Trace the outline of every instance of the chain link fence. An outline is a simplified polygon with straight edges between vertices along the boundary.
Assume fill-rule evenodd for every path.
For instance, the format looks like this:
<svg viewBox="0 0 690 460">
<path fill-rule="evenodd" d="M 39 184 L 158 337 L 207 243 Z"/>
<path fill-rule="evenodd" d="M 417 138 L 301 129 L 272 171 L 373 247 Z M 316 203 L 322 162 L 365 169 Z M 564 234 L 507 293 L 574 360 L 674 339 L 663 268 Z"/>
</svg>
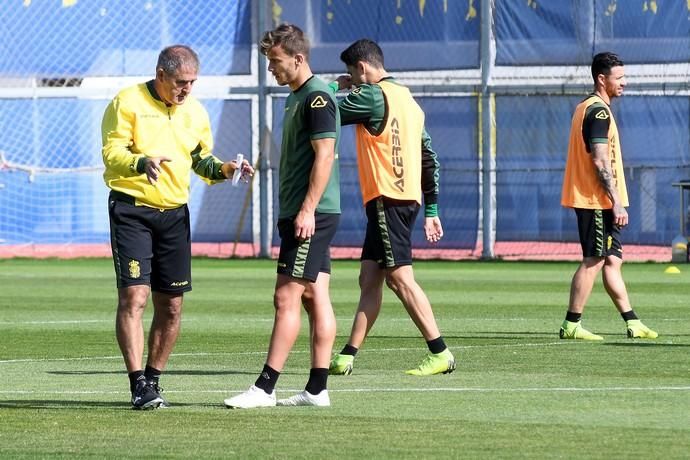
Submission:
<svg viewBox="0 0 690 460">
<path fill-rule="evenodd" d="M 490 241 L 493 257 L 578 257 L 576 226 L 571 213 L 558 205 L 570 120 L 575 104 L 591 90 L 590 59 L 597 51 L 617 51 L 626 64 L 629 86 L 613 107 L 620 129 L 631 202 L 631 225 L 624 235 L 625 243 L 642 246 L 642 257 L 654 258 L 678 232 L 678 219 L 685 217 L 671 183 L 690 177 L 690 3 L 634 0 L 447 0 L 430 2 L 415 0 L 260 0 L 186 2 L 182 0 L 16 0 L 1 8 L 0 58 L 0 249 L 11 256 L 14 246 L 104 244 L 108 243 L 107 192 L 101 178 L 100 119 L 109 100 L 122 87 L 152 78 L 159 49 L 174 43 L 186 43 L 198 51 L 202 65 L 195 92 L 208 109 L 214 130 L 217 156 L 227 160 L 242 152 L 263 169 L 249 190 L 222 185 L 209 188 L 193 180 L 191 194 L 193 238 L 196 243 L 247 245 L 247 254 L 261 254 L 263 242 L 274 243 L 272 216 L 277 202 L 276 187 L 282 108 L 286 92 L 258 70 L 266 64 L 254 45 L 262 32 L 285 20 L 301 26 L 312 40 L 311 68 L 327 80 L 345 71 L 338 54 L 354 40 L 367 36 L 383 45 L 387 69 L 412 89 L 426 113 L 426 125 L 442 163 L 440 208 L 445 230 L 444 240 L 433 248 L 424 243 L 420 227 L 413 238 L 416 250 L 443 258 L 478 257 L 487 252 L 483 242 Z M 365 224 L 357 183 L 353 133 L 344 128 L 340 158 L 344 213 L 335 246 L 351 249 L 360 245 Z"/>
</svg>

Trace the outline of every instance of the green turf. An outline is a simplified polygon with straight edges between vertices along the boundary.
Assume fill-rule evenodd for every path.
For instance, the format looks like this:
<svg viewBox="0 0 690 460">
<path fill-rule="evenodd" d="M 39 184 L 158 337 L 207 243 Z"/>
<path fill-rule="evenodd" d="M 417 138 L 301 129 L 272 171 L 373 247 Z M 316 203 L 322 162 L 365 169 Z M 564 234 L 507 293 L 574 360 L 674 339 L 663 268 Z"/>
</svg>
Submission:
<svg viewBox="0 0 690 460">
<path fill-rule="evenodd" d="M 249 387 L 263 364 L 273 318 L 272 298 L 275 262 L 247 260 L 194 260 L 194 291 L 187 295 L 181 336 L 161 382 L 172 409 L 146 412 L 130 411 L 127 378 L 114 336 L 115 289 L 111 260 L 0 260 L 0 458 L 138 458 L 517 458 L 687 458 L 690 447 L 690 344 L 689 317 L 690 267 L 681 265 L 681 275 L 664 275 L 665 264 L 625 264 L 624 274 L 637 314 L 661 335 L 656 341 L 632 341 L 626 338 L 624 324 L 598 282 L 584 316 L 584 326 L 606 338 L 601 344 L 558 340 L 557 331 L 564 316 L 574 263 L 417 262 L 416 277 L 431 299 L 443 335 L 458 359 L 458 370 L 454 374 L 429 377 L 409 377 L 402 372 L 418 363 L 426 353 L 424 342 L 395 298 L 387 291 L 379 320 L 355 362 L 352 376 L 329 378 L 332 408 L 276 408 L 240 411 L 224 409 L 221 400 Z M 331 293 L 338 322 L 337 350 L 345 343 L 358 297 L 356 261 L 334 262 Z M 278 397 L 303 389 L 308 373 L 308 347 L 305 326 L 278 384 Z"/>
</svg>

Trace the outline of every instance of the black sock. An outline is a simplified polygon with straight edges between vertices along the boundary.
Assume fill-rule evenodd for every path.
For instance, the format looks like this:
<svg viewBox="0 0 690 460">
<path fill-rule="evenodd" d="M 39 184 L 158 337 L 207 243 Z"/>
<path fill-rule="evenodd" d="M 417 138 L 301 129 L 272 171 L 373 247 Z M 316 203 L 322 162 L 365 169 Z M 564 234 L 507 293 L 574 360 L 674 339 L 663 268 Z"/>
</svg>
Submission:
<svg viewBox="0 0 690 460">
<path fill-rule="evenodd" d="M 261 373 L 255 382 L 255 386 L 264 390 L 267 394 L 271 394 L 273 391 L 277 382 L 280 373 L 266 364 L 265 364 Z"/>
<path fill-rule="evenodd" d="M 581 319 L 582 313 L 577 313 L 569 311 L 567 311 L 566 318 L 565 316 L 566 321 L 573 322 L 579 322 Z"/>
<path fill-rule="evenodd" d="M 638 318 L 633 310 L 632 310 L 625 312 L 621 313 L 621 315 L 624 321 L 635 320 L 639 319 Z"/>
<path fill-rule="evenodd" d="M 306 391 L 313 395 L 317 395 L 327 388 L 328 368 L 312 368 L 310 371 L 310 376 L 305 388 Z"/>
<path fill-rule="evenodd" d="M 133 393 L 136 387 L 137 381 L 144 377 L 144 372 L 143 370 L 140 370 L 129 373 L 128 374 L 128 375 L 130 383 L 130 392 L 132 392 Z"/>
<path fill-rule="evenodd" d="M 437 338 L 429 341 L 426 341 L 428 348 L 432 354 L 436 354 L 440 353 L 446 349 L 447 347 L 441 335 Z"/>
<path fill-rule="evenodd" d="M 340 354 L 345 355 L 357 356 L 356 355 L 359 349 L 349 344 L 346 344 L 343 348 Z"/>
<path fill-rule="evenodd" d="M 162 372 L 159 370 L 148 365 L 146 365 L 144 372 L 144 374 L 146 378 L 146 380 L 156 384 L 156 386 L 159 382 L 160 376 Z"/>
</svg>

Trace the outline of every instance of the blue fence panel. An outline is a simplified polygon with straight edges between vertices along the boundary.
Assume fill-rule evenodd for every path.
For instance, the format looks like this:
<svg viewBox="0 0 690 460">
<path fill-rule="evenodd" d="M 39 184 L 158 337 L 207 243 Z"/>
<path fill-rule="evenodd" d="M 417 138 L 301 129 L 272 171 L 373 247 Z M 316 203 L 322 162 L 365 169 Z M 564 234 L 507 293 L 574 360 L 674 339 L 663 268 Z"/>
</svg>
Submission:
<svg viewBox="0 0 690 460">
<path fill-rule="evenodd" d="M 419 96 L 417 101 L 426 113 L 426 127 L 432 138 L 432 144 L 439 157 L 441 167 L 439 208 L 444 228 L 444 239 L 433 247 L 446 248 L 473 248 L 477 238 L 479 199 L 477 145 L 476 131 L 477 125 L 477 99 L 473 97 L 429 97 Z M 354 131 L 353 127 L 344 127 L 340 142 L 340 165 L 342 214 L 339 229 L 334 240 L 335 246 L 355 247 L 362 246 L 366 224 L 366 219 L 359 189 Z M 276 146 L 280 145 L 284 99 L 273 99 L 273 139 Z M 417 248 L 431 247 L 425 240 L 423 229 L 423 214 L 420 213 L 413 235 L 413 245 Z M 274 214 L 278 216 L 277 173 L 274 177 Z M 273 239 L 274 246 L 280 241 L 276 232 Z M 276 157 L 273 164 L 276 169 L 279 162 Z"/>
<path fill-rule="evenodd" d="M 565 164 L 572 111 L 581 97 L 535 96 L 496 96 L 496 180 L 497 206 L 496 239 L 502 241 L 560 241 L 577 239 L 577 229 L 573 225 L 571 213 L 560 206 L 560 199 L 563 171 Z"/>
<path fill-rule="evenodd" d="M 668 1 L 664 2 L 639 0 L 620 2 L 615 2 L 615 9 L 609 0 L 596 0 L 596 11 L 595 52 L 606 51 L 613 51 L 619 54 L 626 63 L 656 63 L 687 62 L 690 58 L 690 4 L 686 1 Z"/>
<path fill-rule="evenodd" d="M 425 122 L 426 128 L 432 138 L 432 146 L 438 155 L 441 164 L 439 210 L 444 230 L 444 238 L 433 247 L 446 248 L 471 249 L 475 247 L 478 231 L 480 203 L 479 199 L 478 150 L 478 97 L 440 97 L 420 96 L 416 98 L 425 113 Z M 421 247 L 430 247 L 424 241 L 423 229 L 416 228 L 413 241 Z"/>
<path fill-rule="evenodd" d="M 628 63 L 654 63 L 687 62 L 690 57 L 690 5 L 683 1 L 667 2 L 656 2 L 640 0 L 619 1 L 603 0 L 552 0 L 548 2 L 517 0 L 505 0 L 496 5 L 495 13 L 496 35 L 496 62 L 500 65 L 589 65 L 593 55 L 601 51 L 615 51 Z"/>
<path fill-rule="evenodd" d="M 274 23 L 289 22 L 296 24 L 308 34 L 312 44 L 310 61 L 312 69 L 318 72 L 341 72 L 345 67 L 339 59 L 340 53 L 356 39 L 369 38 L 378 42 L 384 51 L 386 67 L 390 70 L 427 70 L 473 68 L 479 67 L 479 39 L 480 17 L 478 7 L 469 2 L 410 2 L 354 0 L 346 2 L 326 2 L 310 0 L 285 0 L 280 3 L 282 9 L 274 17 Z"/>
<path fill-rule="evenodd" d="M 571 117 L 575 106 L 581 98 L 561 96 L 497 97 L 497 241 L 578 241 L 577 230 L 572 212 L 560 206 L 561 185 L 566 156 Z M 614 101 L 613 108 L 621 138 L 627 186 L 630 199 L 630 223 L 623 235 L 625 243 L 665 245 L 678 233 L 678 191 L 670 186 L 672 182 L 688 178 L 689 152 L 688 115 L 690 107 L 688 98 L 643 96 L 625 96 Z"/>
<path fill-rule="evenodd" d="M 670 186 L 674 181 L 690 179 L 690 135 L 689 130 L 690 100 L 686 97 L 658 96 L 625 96 L 614 101 L 613 109 L 619 128 L 626 172 L 626 178 L 630 201 L 629 213 L 631 222 L 624 234 L 626 241 L 632 241 L 644 244 L 668 244 L 678 234 L 679 220 L 678 212 L 679 206 L 678 190 Z"/>
<path fill-rule="evenodd" d="M 232 187 L 230 182 L 209 186 L 192 173 L 193 179 L 190 198 L 190 205 L 192 229 L 192 241 L 197 242 L 207 242 L 230 241 L 253 242 L 252 214 L 253 206 L 249 184 L 240 183 L 237 187 Z M 251 161 L 252 141 L 252 129 L 251 100 L 229 100 L 205 99 L 201 101 L 208 110 L 214 137 L 214 155 L 225 161 L 235 159 L 238 153 L 242 153 L 247 160 Z"/>
<path fill-rule="evenodd" d="M 585 63 L 591 59 L 593 17 L 591 0 L 551 0 L 547 2 L 530 2 L 522 0 L 503 0 L 495 11 L 496 51 L 496 63 L 500 65 L 548 65 Z"/>
<path fill-rule="evenodd" d="M 1 32 L 0 75 L 11 76 L 38 76 L 47 78 L 134 75 L 153 75 L 158 54 L 163 47 L 176 43 L 188 44 L 197 50 L 202 61 L 202 72 L 207 75 L 246 74 L 250 72 L 251 40 L 251 2 L 247 0 L 229 2 L 220 0 L 197 2 L 189 2 L 182 0 L 152 0 L 145 2 L 137 0 L 91 0 L 87 2 L 78 2 L 68 7 L 60 6 L 59 2 L 15 2 L 11 5 L 5 5 L 0 13 L 3 25 Z"/>
<path fill-rule="evenodd" d="M 27 171 L 2 171 L 0 181 L 5 186 L 0 192 L 0 207 L 7 218 L 0 223 L 0 239 L 8 243 L 87 243 L 108 241 L 107 190 L 102 178 L 102 167 L 100 125 L 103 112 L 108 101 L 71 99 L 34 99 L 0 100 L 0 132 L 7 132 L 11 125 L 15 134 L 12 139 L 1 137 L 0 148 L 9 163 L 36 170 L 33 174 Z M 210 187 L 195 178 L 191 198 L 193 241 L 233 241 L 239 230 L 240 241 L 252 241 L 251 200 L 246 200 L 247 186 L 234 188 L 227 184 Z M 208 109 L 215 135 L 216 151 L 219 157 L 226 160 L 235 158 L 238 152 L 251 152 L 251 103 L 247 100 L 208 100 L 203 102 Z M 63 171 L 56 175 L 45 168 L 86 168 L 95 168 L 87 172 Z M 247 203 L 246 217 L 241 226 L 238 220 L 243 208 Z"/>
</svg>

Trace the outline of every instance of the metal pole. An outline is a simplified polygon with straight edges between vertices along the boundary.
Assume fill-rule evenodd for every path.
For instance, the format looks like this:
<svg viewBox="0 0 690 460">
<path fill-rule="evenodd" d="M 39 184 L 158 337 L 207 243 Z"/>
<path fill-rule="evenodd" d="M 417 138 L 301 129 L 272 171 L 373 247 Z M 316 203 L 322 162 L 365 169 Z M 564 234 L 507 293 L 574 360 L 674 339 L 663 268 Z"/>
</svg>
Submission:
<svg viewBox="0 0 690 460">
<path fill-rule="evenodd" d="M 679 234 L 684 236 L 686 235 L 685 230 L 685 219 L 686 221 L 685 212 L 685 208 L 684 193 L 685 191 L 683 185 L 679 185 L 680 195 L 680 232 Z"/>
<path fill-rule="evenodd" d="M 2 183 L 0 183 L 0 189 L 2 189 L 6 186 Z M 4 239 L 0 239 L 0 244 L 4 243 L 5 241 Z"/>
<path fill-rule="evenodd" d="M 481 61 L 481 76 L 482 80 L 481 89 L 481 149 L 482 159 L 481 163 L 482 211 L 482 259 L 494 259 L 496 199 L 495 180 L 495 161 L 493 149 L 493 124 L 494 116 L 492 108 L 492 94 L 490 89 L 491 73 L 494 64 L 495 46 L 493 39 L 492 19 L 493 15 L 493 0 L 481 0 L 481 35 L 480 39 Z"/>
<path fill-rule="evenodd" d="M 260 205 L 260 249 L 259 256 L 265 258 L 269 258 L 271 244 L 270 237 L 271 233 L 268 227 L 268 213 L 273 211 L 269 207 L 268 194 L 270 189 L 269 184 L 270 177 L 269 173 L 270 163 L 267 138 L 266 121 L 266 64 L 260 52 L 257 53 L 258 65 L 258 104 L 259 146 L 260 150 L 259 157 L 259 183 Z M 258 44 L 262 35 L 267 28 L 266 26 L 267 10 L 267 4 L 270 0 L 261 0 L 258 2 L 256 37 L 255 44 Z"/>
</svg>

